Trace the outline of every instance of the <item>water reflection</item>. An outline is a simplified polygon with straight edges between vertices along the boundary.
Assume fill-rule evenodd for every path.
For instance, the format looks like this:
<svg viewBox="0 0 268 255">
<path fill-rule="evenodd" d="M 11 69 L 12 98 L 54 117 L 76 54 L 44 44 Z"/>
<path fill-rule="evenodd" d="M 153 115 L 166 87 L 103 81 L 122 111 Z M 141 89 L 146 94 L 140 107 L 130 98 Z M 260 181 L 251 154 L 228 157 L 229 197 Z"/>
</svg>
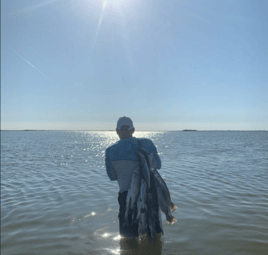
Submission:
<svg viewBox="0 0 268 255">
<path fill-rule="evenodd" d="M 115 241 L 118 241 L 122 238 L 120 234 L 118 235 L 112 239 Z"/>
<path fill-rule="evenodd" d="M 145 254 L 162 255 L 162 248 L 163 244 L 161 234 L 158 234 L 155 239 L 150 239 L 146 234 L 140 238 L 123 238 L 120 234 L 112 232 L 108 232 L 106 227 L 96 230 L 95 235 L 99 241 L 103 244 L 100 246 L 104 247 L 101 249 L 105 254 L 119 254 L 117 255 L 126 254 L 132 254 L 130 255 L 139 254 Z"/>
<path fill-rule="evenodd" d="M 116 133 L 116 131 L 82 131 L 82 132 L 86 138 L 92 142 L 92 138 L 98 140 L 98 144 L 102 144 L 100 145 L 104 147 L 108 147 L 112 144 L 118 141 L 119 139 Z M 163 135 L 166 132 L 162 132 L 154 131 L 156 132 L 142 131 L 136 131 L 135 130 L 134 137 L 141 138 L 157 139 L 158 137 Z M 101 141 L 98 139 L 101 138 Z"/>
<path fill-rule="evenodd" d="M 107 233 L 107 232 L 103 234 L 102 237 L 105 238 L 106 238 L 112 235 L 112 233 Z"/>
<path fill-rule="evenodd" d="M 152 240 L 146 236 L 142 236 L 141 240 L 136 239 L 138 238 L 132 239 L 124 238 L 120 239 L 120 253 L 118 254 L 132 254 L 130 255 L 139 254 L 146 254 L 161 255 L 162 253 L 162 245 L 161 234 L 158 234 L 155 239 L 156 240 L 152 239 Z"/>
<path fill-rule="evenodd" d="M 1 163 L 1 214 L 2 218 L 1 225 L 1 252 L 6 255 L 33 254 L 121 254 L 183 254 L 187 255 L 198 254 L 268 254 L 268 243 L 267 224 L 268 220 L 267 157 L 268 153 L 267 140 L 268 132 L 185 132 L 153 133 L 152 137 L 159 152 L 163 152 L 161 159 L 163 163 L 161 174 L 168 184 L 175 203 L 181 206 L 176 215 L 180 222 L 172 226 L 163 221 L 165 236 L 156 245 L 138 243 L 136 247 L 119 237 L 118 224 L 117 183 L 109 182 L 104 167 L 103 151 L 107 148 L 106 143 L 119 140 L 114 130 L 105 138 L 106 132 L 61 132 L 57 131 L 31 132 L 1 131 L 1 142 L 3 157 Z M 135 132 L 135 137 L 150 137 L 150 133 L 142 132 Z M 59 163 L 69 162 L 64 168 Z"/>
<path fill-rule="evenodd" d="M 96 215 L 96 213 L 95 212 L 91 212 L 91 213 L 84 216 L 83 218 L 85 218 Z"/>
</svg>

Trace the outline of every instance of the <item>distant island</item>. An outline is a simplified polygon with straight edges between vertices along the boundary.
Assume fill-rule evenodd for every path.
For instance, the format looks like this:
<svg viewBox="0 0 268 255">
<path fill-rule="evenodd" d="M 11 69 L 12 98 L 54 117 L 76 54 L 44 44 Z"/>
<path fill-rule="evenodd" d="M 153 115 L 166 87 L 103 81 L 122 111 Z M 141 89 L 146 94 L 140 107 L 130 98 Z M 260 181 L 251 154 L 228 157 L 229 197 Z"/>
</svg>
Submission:
<svg viewBox="0 0 268 255">
<path fill-rule="evenodd" d="M 188 129 L 184 129 L 184 130 L 181 131 L 196 131 L 198 130 Z"/>
</svg>

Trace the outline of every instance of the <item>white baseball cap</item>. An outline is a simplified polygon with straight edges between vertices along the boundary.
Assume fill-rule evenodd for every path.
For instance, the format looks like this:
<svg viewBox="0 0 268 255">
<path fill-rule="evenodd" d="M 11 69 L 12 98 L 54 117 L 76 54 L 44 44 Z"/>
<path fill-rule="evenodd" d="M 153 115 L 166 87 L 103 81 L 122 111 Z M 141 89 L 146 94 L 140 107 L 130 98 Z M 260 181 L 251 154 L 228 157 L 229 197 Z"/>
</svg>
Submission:
<svg viewBox="0 0 268 255">
<path fill-rule="evenodd" d="M 125 116 L 118 119 L 118 120 L 116 129 L 120 130 L 122 126 L 126 125 L 129 126 L 128 130 L 132 130 L 134 128 L 133 123 L 131 119 Z"/>
</svg>

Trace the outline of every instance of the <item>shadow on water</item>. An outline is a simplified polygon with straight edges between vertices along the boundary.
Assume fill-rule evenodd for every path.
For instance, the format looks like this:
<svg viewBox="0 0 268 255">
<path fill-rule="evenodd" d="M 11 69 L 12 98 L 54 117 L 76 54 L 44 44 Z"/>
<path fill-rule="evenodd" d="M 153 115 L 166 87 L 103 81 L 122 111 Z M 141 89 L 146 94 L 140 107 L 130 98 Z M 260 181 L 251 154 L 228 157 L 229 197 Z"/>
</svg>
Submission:
<svg viewBox="0 0 268 255">
<path fill-rule="evenodd" d="M 155 239 L 150 240 L 152 239 L 148 238 L 148 236 L 143 236 L 139 241 L 137 238 L 133 239 L 123 238 L 120 240 L 120 254 L 124 255 L 145 254 L 161 255 L 162 253 L 162 245 L 161 234 L 158 234 Z"/>
</svg>

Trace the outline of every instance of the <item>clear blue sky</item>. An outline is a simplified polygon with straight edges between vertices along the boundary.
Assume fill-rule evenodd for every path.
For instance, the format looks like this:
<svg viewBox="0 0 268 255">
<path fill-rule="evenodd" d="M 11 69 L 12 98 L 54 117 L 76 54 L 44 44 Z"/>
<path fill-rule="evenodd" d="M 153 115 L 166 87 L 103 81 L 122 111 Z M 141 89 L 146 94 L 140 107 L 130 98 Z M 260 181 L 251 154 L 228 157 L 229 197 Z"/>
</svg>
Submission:
<svg viewBox="0 0 268 255">
<path fill-rule="evenodd" d="M 211 0 L 124 0 L 1 0 L 1 129 L 114 130 L 118 118 L 122 116 L 132 117 L 136 130 L 178 130 L 187 129 L 210 130 L 268 130 L 268 2 L 264 0 L 227 0 L 223 1 Z"/>
</svg>

